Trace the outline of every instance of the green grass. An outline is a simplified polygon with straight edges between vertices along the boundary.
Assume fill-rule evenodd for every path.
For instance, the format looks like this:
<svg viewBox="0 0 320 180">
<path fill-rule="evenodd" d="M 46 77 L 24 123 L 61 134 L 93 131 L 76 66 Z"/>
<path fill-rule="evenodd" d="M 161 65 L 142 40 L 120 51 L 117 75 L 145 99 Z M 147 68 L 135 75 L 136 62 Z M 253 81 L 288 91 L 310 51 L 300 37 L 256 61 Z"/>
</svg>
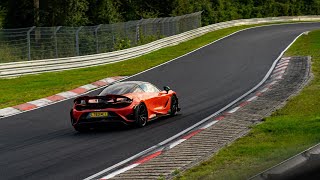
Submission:
<svg viewBox="0 0 320 180">
<path fill-rule="evenodd" d="M 267 117 L 265 122 L 253 127 L 250 133 L 246 136 L 238 140 L 229 146 L 224 148 L 218 153 L 210 159 L 191 169 L 182 174 L 178 179 L 246 179 L 310 147 L 320 142 L 320 52 L 320 31 L 315 31 L 300 37 L 293 46 L 286 52 L 286 56 L 312 56 L 312 70 L 315 76 L 313 80 L 308 86 L 303 89 L 301 93 L 290 100 L 285 107 L 275 112 L 271 117 Z"/>
<path fill-rule="evenodd" d="M 0 108 L 8 107 L 45 97 L 81 86 L 107 77 L 118 76 L 127 76 L 132 75 L 155 66 L 180 56 L 220 38 L 242 29 L 254 26 L 238 26 L 212 32 L 180 44 L 175 46 L 165 48 L 140 57 L 122 62 L 111 64 L 94 67 L 58 72 L 45 73 L 37 75 L 29 75 L 11 79 L 0 79 Z"/>
</svg>

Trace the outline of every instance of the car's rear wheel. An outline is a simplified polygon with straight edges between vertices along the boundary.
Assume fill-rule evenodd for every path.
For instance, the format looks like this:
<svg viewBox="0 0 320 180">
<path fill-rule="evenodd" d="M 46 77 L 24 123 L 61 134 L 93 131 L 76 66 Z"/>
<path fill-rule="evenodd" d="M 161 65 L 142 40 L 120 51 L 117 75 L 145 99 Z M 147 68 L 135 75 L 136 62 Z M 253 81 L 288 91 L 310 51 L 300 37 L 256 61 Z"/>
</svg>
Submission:
<svg viewBox="0 0 320 180">
<path fill-rule="evenodd" d="M 147 124 L 148 118 L 148 113 L 146 105 L 143 103 L 141 103 L 136 107 L 135 111 L 135 115 L 136 125 L 139 127 L 143 127 Z"/>
<path fill-rule="evenodd" d="M 179 106 L 177 97 L 174 95 L 171 97 L 171 103 L 170 112 L 170 116 L 175 116 L 177 114 Z"/>
</svg>

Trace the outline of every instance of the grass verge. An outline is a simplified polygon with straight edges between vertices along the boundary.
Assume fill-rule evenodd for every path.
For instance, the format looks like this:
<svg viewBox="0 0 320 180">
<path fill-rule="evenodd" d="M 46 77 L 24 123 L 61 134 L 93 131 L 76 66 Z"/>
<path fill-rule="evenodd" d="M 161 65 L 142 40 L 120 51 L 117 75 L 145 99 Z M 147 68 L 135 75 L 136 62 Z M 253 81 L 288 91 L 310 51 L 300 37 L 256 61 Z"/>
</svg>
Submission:
<svg viewBox="0 0 320 180">
<path fill-rule="evenodd" d="M 320 47 L 320 31 L 315 31 L 299 38 L 296 42 L 286 53 L 287 56 L 312 56 L 312 71 L 315 77 L 310 84 L 303 89 L 301 93 L 290 100 L 285 107 L 277 111 L 270 116 L 266 118 L 264 123 L 254 126 L 248 135 L 238 140 L 229 146 L 224 148 L 209 160 L 193 168 L 188 170 L 179 177 L 175 178 L 180 180 L 193 179 L 246 179 L 316 144 L 320 142 L 320 55 L 319 51 Z"/>
<path fill-rule="evenodd" d="M 241 26 L 224 29 L 208 33 L 200 37 L 179 44 L 175 46 L 165 48 L 134 59 L 129 60 L 122 62 L 94 67 L 57 72 L 45 73 L 37 75 L 28 75 L 13 79 L 0 79 L 0 108 L 5 108 L 52 95 L 78 87 L 107 77 L 118 76 L 127 76 L 132 75 L 155 66 L 180 56 L 209 43 L 239 30 L 251 27 L 265 25 L 267 24 Z"/>
</svg>

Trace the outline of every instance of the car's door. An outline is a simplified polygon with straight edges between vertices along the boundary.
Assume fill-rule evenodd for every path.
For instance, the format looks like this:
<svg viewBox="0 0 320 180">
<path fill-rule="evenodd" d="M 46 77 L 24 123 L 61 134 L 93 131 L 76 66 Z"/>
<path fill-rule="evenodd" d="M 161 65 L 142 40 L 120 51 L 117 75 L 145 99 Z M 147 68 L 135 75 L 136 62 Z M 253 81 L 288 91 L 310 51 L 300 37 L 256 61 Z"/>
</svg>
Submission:
<svg viewBox="0 0 320 180">
<path fill-rule="evenodd" d="M 166 93 L 161 92 L 158 88 L 153 85 L 149 83 L 144 83 L 139 86 L 149 95 L 149 97 L 147 100 L 146 99 L 148 107 L 154 111 L 159 112 L 164 109 L 168 102 L 169 98 L 168 98 Z"/>
</svg>

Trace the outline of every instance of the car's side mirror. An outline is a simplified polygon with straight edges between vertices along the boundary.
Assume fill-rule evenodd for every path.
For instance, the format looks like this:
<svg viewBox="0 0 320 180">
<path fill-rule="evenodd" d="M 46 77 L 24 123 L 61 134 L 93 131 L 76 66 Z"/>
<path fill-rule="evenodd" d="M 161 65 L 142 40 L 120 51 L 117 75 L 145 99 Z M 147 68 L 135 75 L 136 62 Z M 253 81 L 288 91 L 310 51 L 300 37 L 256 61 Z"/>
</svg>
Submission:
<svg viewBox="0 0 320 180">
<path fill-rule="evenodd" d="M 171 90 L 170 87 L 166 86 L 163 87 L 164 89 L 167 93 Z"/>
</svg>

